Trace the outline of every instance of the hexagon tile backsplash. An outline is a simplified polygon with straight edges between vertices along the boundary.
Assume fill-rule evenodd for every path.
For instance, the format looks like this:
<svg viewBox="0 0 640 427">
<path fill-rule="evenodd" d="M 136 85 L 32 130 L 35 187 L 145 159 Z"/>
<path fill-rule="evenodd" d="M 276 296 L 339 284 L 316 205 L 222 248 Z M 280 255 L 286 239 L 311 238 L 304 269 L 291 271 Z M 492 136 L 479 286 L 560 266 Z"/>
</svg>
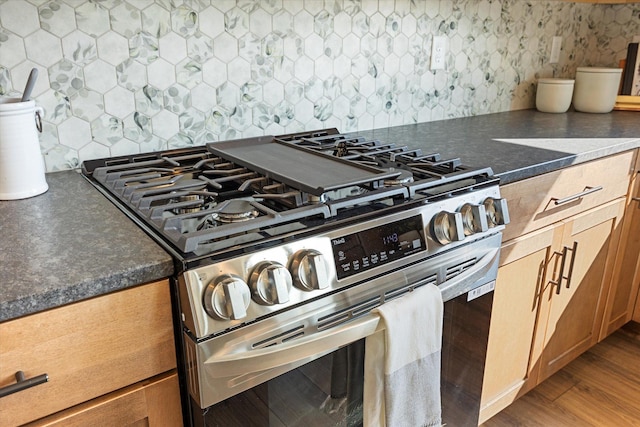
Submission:
<svg viewBox="0 0 640 427">
<path fill-rule="evenodd" d="M 44 129 L 39 139 L 48 171 L 75 168 L 86 159 L 176 148 L 220 140 L 329 127 L 352 131 L 533 107 L 536 77 L 571 77 L 579 65 L 615 66 L 625 55 L 627 43 L 640 33 L 640 3 L 605 5 L 533 0 L 86 0 L 0 0 L 0 96 L 20 97 L 31 67 L 38 67 L 40 76 L 32 96 L 45 110 Z M 432 39 L 439 34 L 445 37 L 448 44 L 444 70 L 430 70 Z M 549 64 L 550 41 L 555 34 L 564 37 L 560 63 Z"/>
</svg>

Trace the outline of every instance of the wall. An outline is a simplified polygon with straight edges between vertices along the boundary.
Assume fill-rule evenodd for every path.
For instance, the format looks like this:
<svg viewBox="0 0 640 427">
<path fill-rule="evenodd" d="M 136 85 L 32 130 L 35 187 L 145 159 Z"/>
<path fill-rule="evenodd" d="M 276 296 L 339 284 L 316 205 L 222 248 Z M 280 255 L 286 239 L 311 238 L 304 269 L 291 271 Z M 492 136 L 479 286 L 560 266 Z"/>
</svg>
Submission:
<svg viewBox="0 0 640 427">
<path fill-rule="evenodd" d="M 579 65 L 613 66 L 625 55 L 627 42 L 640 33 L 640 5 L 595 5 L 554 1 L 496 0 L 221 0 L 0 0 L 0 96 L 20 96 L 31 67 L 37 67 L 40 75 L 33 97 L 45 110 L 41 147 L 48 171 L 75 168 L 85 159 L 89 159 L 203 144 L 210 141 L 328 127 L 352 131 L 533 107 L 536 77 L 571 77 Z M 449 43 L 445 70 L 430 71 L 430 49 L 434 35 L 444 35 Z M 563 35 L 563 50 L 559 64 L 548 65 L 551 37 Z"/>
</svg>

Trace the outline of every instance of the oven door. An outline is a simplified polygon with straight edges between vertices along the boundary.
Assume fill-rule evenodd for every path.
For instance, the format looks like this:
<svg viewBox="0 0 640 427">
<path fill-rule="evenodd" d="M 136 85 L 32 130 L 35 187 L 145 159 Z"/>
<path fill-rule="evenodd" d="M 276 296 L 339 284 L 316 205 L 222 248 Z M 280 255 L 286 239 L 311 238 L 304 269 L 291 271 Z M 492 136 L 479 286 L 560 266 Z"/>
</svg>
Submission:
<svg viewBox="0 0 640 427">
<path fill-rule="evenodd" d="M 194 425 L 218 426 L 342 426 L 361 425 L 364 354 L 364 339 L 382 328 L 379 317 L 369 311 L 379 304 L 357 293 L 370 293 L 373 286 L 349 289 L 349 300 L 360 302 L 363 315 L 322 331 L 295 338 L 295 328 L 281 337 L 280 343 L 244 352 L 228 351 L 241 341 L 252 340 L 245 332 L 226 334 L 225 342 L 208 341 L 197 343 L 186 337 L 187 374 L 190 390 Z M 447 265 L 460 265 L 460 252 L 449 261 L 440 256 L 438 272 L 426 265 L 415 266 L 417 271 L 422 271 L 420 280 L 413 271 L 402 271 L 401 287 L 395 287 L 394 297 L 436 280 L 445 297 L 443 331 L 442 366 L 442 389 L 443 421 L 451 425 L 477 425 L 493 292 L 499 255 L 499 246 L 484 251 L 475 263 L 452 278 L 443 281 Z M 466 414 L 464 420 L 457 418 L 461 413 Z M 313 304 L 305 309 L 313 313 Z M 383 293 L 388 301 L 390 292 Z"/>
</svg>

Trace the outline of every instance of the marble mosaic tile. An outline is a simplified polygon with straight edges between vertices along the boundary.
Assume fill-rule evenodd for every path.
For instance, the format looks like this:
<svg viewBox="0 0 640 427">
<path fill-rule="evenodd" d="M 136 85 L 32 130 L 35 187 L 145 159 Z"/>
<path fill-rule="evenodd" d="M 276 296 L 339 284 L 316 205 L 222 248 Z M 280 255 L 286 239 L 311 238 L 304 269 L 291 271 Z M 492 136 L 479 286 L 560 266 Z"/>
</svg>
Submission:
<svg viewBox="0 0 640 427">
<path fill-rule="evenodd" d="M 146 115 L 136 111 L 123 120 L 123 132 L 125 138 L 134 142 L 139 143 L 148 141 L 152 139 L 151 118 Z"/>
<path fill-rule="evenodd" d="M 623 5 L 598 5 L 547 0 L 342 0 L 320 1 L 240 0 L 32 0 L 26 1 L 0 0 L 0 96 L 18 96 L 32 66 L 41 72 L 33 97 L 45 110 L 41 147 L 48 171 L 75 168 L 85 159 L 203 144 L 219 140 L 334 126 L 350 131 L 533 107 L 536 80 L 541 77 L 571 77 L 579 65 L 614 66 L 625 55 L 627 43 L 640 34 L 640 2 Z M 445 36 L 448 46 L 444 70 L 430 70 L 431 45 L 436 35 Z M 564 37 L 560 63 L 549 64 L 550 41 L 555 34 Z"/>
</svg>

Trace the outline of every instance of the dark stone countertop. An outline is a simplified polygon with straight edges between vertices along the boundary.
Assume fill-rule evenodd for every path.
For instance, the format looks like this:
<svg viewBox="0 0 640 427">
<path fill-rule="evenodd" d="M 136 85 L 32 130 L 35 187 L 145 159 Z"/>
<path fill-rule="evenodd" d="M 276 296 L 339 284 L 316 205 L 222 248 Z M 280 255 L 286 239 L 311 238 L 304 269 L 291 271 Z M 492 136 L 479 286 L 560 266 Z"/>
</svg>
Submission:
<svg viewBox="0 0 640 427">
<path fill-rule="evenodd" d="M 29 199 L 14 201 L 0 201 L 0 321 L 18 317 L 169 276 L 174 272 L 170 256 L 78 173 L 74 171 L 48 173 L 46 178 L 50 188 L 46 193 Z M 422 149 L 424 154 L 439 152 L 443 158 L 460 157 L 464 164 L 481 167 L 490 166 L 504 184 L 582 162 L 640 147 L 640 112 L 614 112 L 610 114 L 591 114 L 572 112 L 561 114 L 540 113 L 533 110 L 524 110 L 387 128 L 357 133 L 384 141 Z"/>
<path fill-rule="evenodd" d="M 167 277 L 173 274 L 173 262 L 171 257 L 76 171 L 65 171 L 46 174 L 49 190 L 41 195 L 22 200 L 0 201 L 0 322 L 117 290 Z"/>
<path fill-rule="evenodd" d="M 616 111 L 609 114 L 591 114 L 572 111 L 562 114 L 541 113 L 534 110 L 515 111 L 379 129 L 360 133 L 379 140 L 421 149 L 423 154 L 440 153 L 443 158 L 459 157 L 464 165 L 482 167 L 490 166 L 501 179 L 502 184 L 520 180 L 575 164 L 640 147 L 640 112 Z"/>
</svg>

